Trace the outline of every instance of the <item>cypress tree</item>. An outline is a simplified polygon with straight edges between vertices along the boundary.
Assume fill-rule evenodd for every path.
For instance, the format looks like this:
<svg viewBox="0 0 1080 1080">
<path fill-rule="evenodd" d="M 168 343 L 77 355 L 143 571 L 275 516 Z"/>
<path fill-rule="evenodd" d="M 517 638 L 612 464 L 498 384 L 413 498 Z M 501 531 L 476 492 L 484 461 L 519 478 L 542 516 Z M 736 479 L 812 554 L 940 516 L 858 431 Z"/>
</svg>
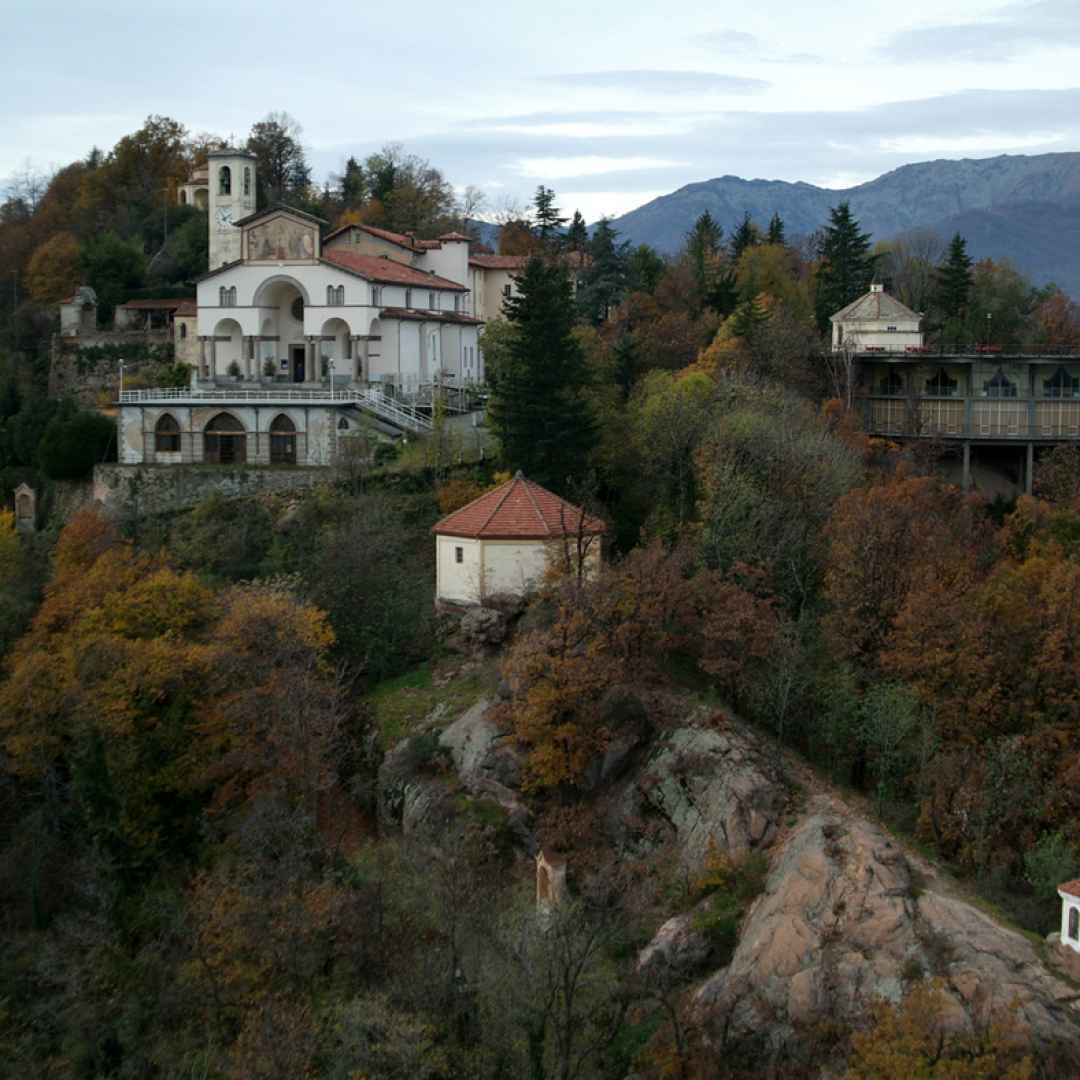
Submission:
<svg viewBox="0 0 1080 1080">
<path fill-rule="evenodd" d="M 570 276 L 561 264 L 532 257 L 517 281 L 518 295 L 507 299 L 504 310 L 515 331 L 489 407 L 490 423 L 501 444 L 503 458 L 510 469 L 520 469 L 530 478 L 557 491 L 566 491 L 569 478 L 581 474 L 596 440 L 595 421 L 582 393 L 586 377 L 584 358 L 573 334 L 575 308 Z"/>
<path fill-rule="evenodd" d="M 824 332 L 829 326 L 830 317 L 867 291 L 872 281 L 876 259 L 871 253 L 870 235 L 861 231 L 846 201 L 830 211 L 830 221 L 823 235 L 820 252 L 821 261 L 817 277 L 816 311 L 819 327 Z"/>
<path fill-rule="evenodd" d="M 621 301 L 625 288 L 627 276 L 628 244 L 618 242 L 617 233 L 612 227 L 608 218 L 602 218 L 596 227 L 588 247 L 589 260 L 579 277 L 578 305 L 582 315 L 595 325 L 599 325 L 606 321 L 611 310 Z"/>
<path fill-rule="evenodd" d="M 769 224 L 767 236 L 767 243 L 771 245 L 786 245 L 785 229 L 784 222 L 778 213 L 774 212 Z"/>
<path fill-rule="evenodd" d="M 732 259 L 735 263 L 746 249 L 760 242 L 760 235 L 756 227 L 752 222 L 749 212 L 746 212 L 736 231 L 731 238 L 730 247 Z"/>
<path fill-rule="evenodd" d="M 962 319 L 967 308 L 973 283 L 972 260 L 966 251 L 966 241 L 957 232 L 951 240 L 945 261 L 935 270 L 934 304 L 946 322 Z"/>
</svg>

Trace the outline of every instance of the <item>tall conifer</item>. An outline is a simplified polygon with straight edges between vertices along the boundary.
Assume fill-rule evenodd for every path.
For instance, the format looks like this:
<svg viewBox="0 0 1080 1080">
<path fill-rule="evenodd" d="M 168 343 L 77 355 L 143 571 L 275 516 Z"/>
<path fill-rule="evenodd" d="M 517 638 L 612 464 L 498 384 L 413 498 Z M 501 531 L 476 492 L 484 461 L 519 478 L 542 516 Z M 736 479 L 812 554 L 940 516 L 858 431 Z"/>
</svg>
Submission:
<svg viewBox="0 0 1080 1080">
<path fill-rule="evenodd" d="M 582 392 L 586 377 L 580 346 L 573 335 L 575 308 L 570 276 L 560 263 L 532 257 L 517 280 L 518 294 L 506 300 L 504 310 L 515 331 L 489 409 L 490 423 L 501 444 L 503 458 L 512 469 L 521 469 L 530 478 L 557 491 L 566 491 L 568 478 L 582 474 L 596 439 L 595 421 Z"/>
<path fill-rule="evenodd" d="M 820 252 L 821 262 L 817 277 L 816 312 L 820 330 L 827 330 L 831 316 L 866 292 L 872 282 L 876 259 L 871 253 L 871 239 L 869 234 L 862 232 L 846 201 L 830 210 L 830 221 L 823 235 Z"/>
<path fill-rule="evenodd" d="M 945 260 L 935 271 L 934 304 L 946 322 L 962 319 L 967 308 L 973 283 L 972 260 L 966 251 L 966 242 L 958 232 L 951 240 Z"/>
</svg>

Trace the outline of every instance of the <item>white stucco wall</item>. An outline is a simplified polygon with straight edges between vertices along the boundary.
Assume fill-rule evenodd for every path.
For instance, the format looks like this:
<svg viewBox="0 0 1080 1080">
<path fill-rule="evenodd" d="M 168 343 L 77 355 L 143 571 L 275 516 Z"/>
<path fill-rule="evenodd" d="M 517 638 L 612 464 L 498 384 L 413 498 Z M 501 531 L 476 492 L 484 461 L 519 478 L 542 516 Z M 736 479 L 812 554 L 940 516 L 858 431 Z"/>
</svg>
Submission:
<svg viewBox="0 0 1080 1080">
<path fill-rule="evenodd" d="M 1058 890 L 1058 894 L 1062 901 L 1060 936 L 1061 944 L 1080 953 L 1080 937 L 1070 937 L 1068 932 L 1069 928 L 1069 912 L 1074 909 L 1080 913 L 1080 898 Z"/>
<path fill-rule="evenodd" d="M 416 265 L 420 268 L 433 271 L 440 276 L 464 285 L 469 285 L 468 243 L 463 241 L 444 241 L 439 248 L 425 251 L 416 259 Z M 452 305 L 448 310 L 453 310 Z"/>
<path fill-rule="evenodd" d="M 472 539 L 441 536 L 436 536 L 436 599 L 457 603 L 479 603 L 481 595 L 480 584 L 480 561 L 481 547 L 479 542 Z M 462 563 L 456 563 L 456 549 L 462 550 Z"/>
<path fill-rule="evenodd" d="M 833 324 L 833 347 L 836 351 L 845 344 L 856 349 L 881 348 L 891 351 L 903 351 L 908 348 L 922 348 L 923 338 L 918 321 L 904 320 L 860 320 Z"/>
</svg>

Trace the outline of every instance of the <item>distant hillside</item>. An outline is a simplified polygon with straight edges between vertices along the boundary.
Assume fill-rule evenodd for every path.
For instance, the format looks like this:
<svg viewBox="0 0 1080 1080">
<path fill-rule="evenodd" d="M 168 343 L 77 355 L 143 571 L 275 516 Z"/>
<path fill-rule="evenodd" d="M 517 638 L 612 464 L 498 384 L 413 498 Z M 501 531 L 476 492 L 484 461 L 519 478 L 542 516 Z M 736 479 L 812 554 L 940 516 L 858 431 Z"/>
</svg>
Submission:
<svg viewBox="0 0 1080 1080">
<path fill-rule="evenodd" d="M 784 219 L 789 237 L 809 233 L 825 224 L 830 208 L 847 199 L 863 228 L 880 241 L 914 228 L 931 228 L 947 237 L 957 230 L 967 237 L 972 255 L 1010 258 L 1039 284 L 1052 280 L 1077 297 L 1080 291 L 1080 152 L 1029 156 L 1003 156 L 978 160 L 940 160 L 903 166 L 872 181 L 847 189 L 827 189 L 800 182 L 749 180 L 726 176 L 686 186 L 615 219 L 614 224 L 624 238 L 670 253 L 678 249 L 696 218 L 706 209 L 729 233 L 748 210 L 755 222 L 764 227 L 775 211 Z"/>
</svg>

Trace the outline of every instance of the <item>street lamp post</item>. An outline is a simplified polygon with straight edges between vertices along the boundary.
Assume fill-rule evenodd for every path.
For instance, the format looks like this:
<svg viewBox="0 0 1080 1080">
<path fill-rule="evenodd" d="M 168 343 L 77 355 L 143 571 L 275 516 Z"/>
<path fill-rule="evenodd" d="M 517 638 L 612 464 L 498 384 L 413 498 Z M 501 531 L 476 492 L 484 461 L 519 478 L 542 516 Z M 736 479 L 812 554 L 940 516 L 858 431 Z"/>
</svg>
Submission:
<svg viewBox="0 0 1080 1080">
<path fill-rule="evenodd" d="M 118 400 L 122 402 L 123 389 L 123 385 L 125 362 L 121 357 L 118 362 L 119 372 L 119 395 Z"/>
<path fill-rule="evenodd" d="M 334 375 L 335 365 L 332 357 L 328 359 L 328 373 L 331 399 L 334 399 Z"/>
</svg>

